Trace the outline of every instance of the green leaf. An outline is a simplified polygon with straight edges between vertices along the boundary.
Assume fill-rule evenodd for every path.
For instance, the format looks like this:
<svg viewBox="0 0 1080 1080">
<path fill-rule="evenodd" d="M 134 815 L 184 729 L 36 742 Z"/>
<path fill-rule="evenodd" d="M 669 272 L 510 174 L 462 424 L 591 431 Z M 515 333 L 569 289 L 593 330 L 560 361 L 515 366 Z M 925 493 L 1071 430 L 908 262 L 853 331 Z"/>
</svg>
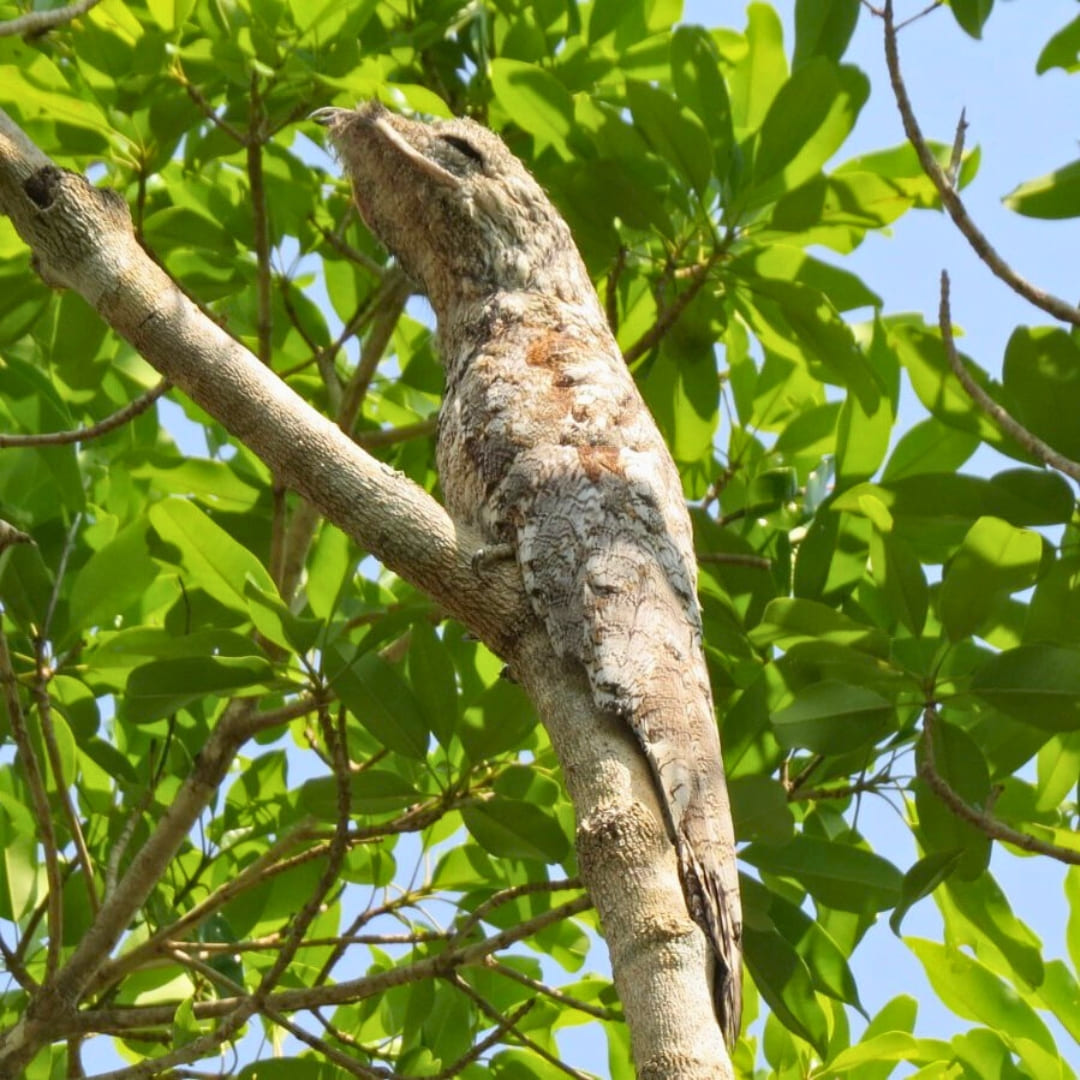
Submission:
<svg viewBox="0 0 1080 1080">
<path fill-rule="evenodd" d="M 752 844 L 742 851 L 743 859 L 761 870 L 796 880 L 826 906 L 842 911 L 861 912 L 881 911 L 892 907 L 899 901 L 902 876 L 898 869 L 880 856 L 853 846 L 832 842 L 801 833 L 790 843 L 781 848 Z"/>
<path fill-rule="evenodd" d="M 268 573 L 252 553 L 242 546 L 194 504 L 182 499 L 170 498 L 149 507 L 149 519 L 160 538 L 180 549 L 181 564 L 190 576 L 184 582 L 188 590 L 198 587 L 230 609 L 247 614 L 247 600 L 244 594 L 244 584 L 248 575 L 263 592 L 276 593 L 275 587 Z"/>
<path fill-rule="evenodd" d="M 147 541 L 147 521 L 141 518 L 123 528 L 114 539 L 94 553 L 80 569 L 72 586 L 70 605 L 72 630 L 84 632 L 101 625 L 111 627 L 114 621 L 139 600 L 157 578 L 158 567 L 150 556 Z"/>
<path fill-rule="evenodd" d="M 741 841 L 760 841 L 767 844 L 783 845 L 790 841 L 794 834 L 794 817 L 783 786 L 774 778 L 758 775 L 732 777 L 728 782 L 728 789 L 736 832 Z"/>
<path fill-rule="evenodd" d="M 954 871 L 967 880 L 975 879 L 986 869 L 990 856 L 990 840 L 977 827 L 954 814 L 926 784 L 920 781 L 915 786 L 916 804 L 922 848 L 929 854 L 935 852 L 962 853 Z M 936 772 L 969 806 L 984 807 L 990 793 L 990 775 L 986 760 L 972 736 L 952 723 L 940 719 L 933 727 L 933 753 Z M 923 754 L 924 748 L 919 746 L 916 754 Z"/>
<path fill-rule="evenodd" d="M 950 638 L 955 641 L 977 632 L 991 615 L 1002 597 L 1029 587 L 1035 583 L 1042 557 L 1043 541 L 1039 534 L 1014 527 L 996 517 L 980 517 L 969 529 L 959 549 L 946 568 L 938 598 L 939 616 Z"/>
<path fill-rule="evenodd" d="M 823 1056 L 828 1037 L 828 1022 L 814 992 L 812 979 L 806 964 L 791 945 L 777 931 L 762 931 L 746 925 L 743 932 L 744 960 L 758 991 L 775 1014 L 786 1027 L 815 1046 Z"/>
<path fill-rule="evenodd" d="M 1038 937 L 1015 915 L 1006 896 L 992 875 L 988 872 L 971 881 L 952 878 L 946 884 L 946 895 L 968 926 L 962 929 L 957 924 L 960 920 L 945 910 L 950 936 L 958 944 L 962 941 L 970 942 L 978 955 L 983 956 L 987 941 L 1004 959 L 1022 982 L 1037 988 L 1044 982 L 1045 970 Z"/>
<path fill-rule="evenodd" d="M 766 914 L 773 926 L 794 949 L 806 964 L 816 990 L 862 1010 L 855 981 L 842 949 L 820 924 L 798 906 L 777 893 L 766 888 L 752 879 L 740 877 L 744 909 Z"/>
<path fill-rule="evenodd" d="M 834 1077 L 838 1080 L 874 1080 L 891 1075 L 896 1063 L 907 1061 L 917 1066 L 931 1067 L 938 1063 L 952 1063 L 954 1055 L 950 1044 L 937 1040 L 916 1038 L 907 1032 L 898 1030 L 880 1032 L 843 1051 L 834 1058 L 820 1075 L 823 1080 Z M 945 1073 L 920 1073 L 921 1080 L 952 1080 Z M 863 1072 L 867 1067 L 880 1067 L 881 1071 Z"/>
<path fill-rule="evenodd" d="M 934 417 L 928 417 L 907 430 L 896 443 L 884 469 L 881 480 L 888 482 L 911 476 L 929 473 L 956 471 L 970 458 L 980 444 L 979 436 L 946 425 Z"/>
<path fill-rule="evenodd" d="M 979 39 L 982 35 L 982 29 L 992 10 L 994 0 L 950 0 L 950 5 L 954 16 L 957 22 L 972 38 Z"/>
<path fill-rule="evenodd" d="M 255 628 L 268 640 L 285 649 L 304 654 L 313 649 L 323 629 L 323 625 L 319 620 L 298 618 L 280 599 L 276 591 L 269 593 L 263 591 L 249 578 L 245 583 L 244 591 L 248 601 L 248 610 Z"/>
<path fill-rule="evenodd" d="M 418 802 L 421 796 L 415 787 L 399 774 L 386 769 L 369 768 L 349 776 L 350 812 L 357 815 L 372 815 L 392 813 L 403 810 Z M 336 822 L 339 818 L 337 780 L 333 777 L 319 777 L 305 782 L 290 795 L 300 812 L 326 822 Z"/>
<path fill-rule="evenodd" d="M 750 640 L 757 648 L 775 644 L 784 650 L 801 641 L 827 641 L 857 650 L 882 659 L 889 658 L 890 640 L 887 634 L 879 629 L 856 620 L 823 603 L 807 599 L 780 597 L 769 602 L 757 627 L 749 633 Z"/>
<path fill-rule="evenodd" d="M 494 757 L 516 746 L 536 724 L 536 716 L 520 688 L 503 679 L 499 679 L 485 690 L 463 713 L 457 732 L 471 761 L 478 762 Z"/>
<path fill-rule="evenodd" d="M 982 699 L 1010 717 L 1047 731 L 1070 732 L 1080 726 L 1080 651 L 1051 645 L 1025 645 L 992 656 L 975 672 L 972 681 L 972 690 Z"/>
<path fill-rule="evenodd" d="M 573 101 L 565 86 L 547 71 L 536 65 L 502 57 L 491 60 L 490 73 L 493 90 L 498 101 L 515 122 L 546 145 L 552 146 L 565 158 L 572 156 L 567 142 L 573 129 L 574 117 Z"/>
<path fill-rule="evenodd" d="M 859 0 L 796 0 L 795 13 L 795 43 L 792 63 L 794 68 L 799 68 L 811 58 L 819 55 L 838 62 L 846 49 L 854 31 L 858 19 L 860 4 Z"/>
<path fill-rule="evenodd" d="M 1055 67 L 1059 67 L 1069 73 L 1076 71 L 1080 66 L 1080 17 L 1077 17 L 1050 38 L 1040 54 L 1036 66 L 1036 72 L 1040 75 Z"/>
<path fill-rule="evenodd" d="M 816 174 L 845 140 L 869 94 L 869 82 L 857 68 L 839 66 L 818 55 L 795 70 L 776 96 L 762 125 L 753 165 L 752 184 L 748 197 L 751 205 L 760 206 L 795 188 Z"/>
<path fill-rule="evenodd" d="M 1020 214 L 1034 218 L 1055 220 L 1080 217 L 1080 160 L 1070 163 L 1050 173 L 1019 185 L 1002 200 L 1006 206 Z"/>
<path fill-rule="evenodd" d="M 889 924 L 894 934 L 899 936 L 901 923 L 908 910 L 916 903 L 934 891 L 956 868 L 963 854 L 961 850 L 933 852 L 920 859 L 905 873 L 901 889 L 901 899 L 889 918 Z"/>
<path fill-rule="evenodd" d="M 516 800 L 495 797 L 484 802 L 467 806 L 462 809 L 462 817 L 468 830 L 487 852 L 498 857 L 537 860 L 547 863 L 563 861 L 569 850 L 569 842 L 555 818 L 548 812 L 533 804 Z"/>
<path fill-rule="evenodd" d="M 922 964 L 930 983 L 945 1005 L 962 1018 L 985 1024 L 1013 1040 L 1027 1039 L 1056 1057 L 1056 1049 L 1052 1035 L 1031 1007 L 1000 979 L 977 960 L 958 950 L 927 940 L 910 938 L 905 941 Z"/>
<path fill-rule="evenodd" d="M 1080 458 L 1080 433 L 1070 419 L 1080 407 L 1080 348 L 1068 333 L 1056 327 L 1021 327 L 1015 329 L 1006 348 L 1003 371 L 1003 384 L 1014 416 L 1029 430 L 1066 456 L 1075 459 Z"/>
<path fill-rule="evenodd" d="M 1072 731 L 1053 736 L 1038 752 L 1037 762 L 1036 811 L 1044 813 L 1055 811 L 1066 799 L 1080 778 L 1080 731 Z"/>
<path fill-rule="evenodd" d="M 681 25 L 676 28 L 671 40 L 671 66 L 673 87 L 680 103 L 691 110 L 707 129 L 713 152 L 713 168 L 717 177 L 724 180 L 729 174 L 734 146 L 731 104 L 715 46 L 709 34 L 700 27 Z"/>
<path fill-rule="evenodd" d="M 729 77 L 733 120 L 737 140 L 741 140 L 748 134 L 759 130 L 778 92 L 785 83 L 788 67 L 783 44 L 783 26 L 775 9 L 766 3 L 754 2 L 747 7 L 746 47 Z"/>
<path fill-rule="evenodd" d="M 900 623 L 917 636 L 923 632 L 929 603 L 929 592 L 925 574 L 918 559 L 907 542 L 888 531 L 883 531 L 875 525 L 870 538 L 870 562 L 873 579 L 881 589 L 892 613 Z"/>
<path fill-rule="evenodd" d="M 894 519 L 897 533 L 909 539 L 918 553 L 927 548 L 929 561 L 943 561 L 944 553 L 961 542 L 970 527 L 980 517 L 993 516 L 1019 527 L 1058 524 L 1070 519 L 1074 500 L 1068 486 L 1060 476 L 1043 471 L 1016 469 L 986 479 L 955 473 L 929 473 L 907 476 L 881 484 L 860 484 L 840 494 L 830 505 L 833 510 L 865 514 L 861 501 L 866 494 L 874 495 L 886 508 Z"/>
<path fill-rule="evenodd" d="M 409 651 L 409 666 L 410 680 L 434 734 L 442 745 L 448 745 L 456 730 L 459 712 L 456 678 L 448 648 L 439 638 L 428 622 L 418 622 L 412 629 Z"/>
<path fill-rule="evenodd" d="M 662 90 L 637 80 L 627 80 L 626 89 L 627 101 L 635 122 L 657 154 L 675 167 L 689 181 L 700 199 L 704 196 L 712 170 L 712 157 L 708 132 L 695 115 Z"/>
<path fill-rule="evenodd" d="M 424 760 L 427 754 L 430 732 L 422 710 L 411 688 L 395 667 L 374 652 L 365 652 L 357 658 L 349 657 L 342 648 L 335 646 L 326 650 L 324 665 L 328 683 L 349 710 L 382 746 L 416 760 Z"/>
<path fill-rule="evenodd" d="M 772 716 L 772 726 L 778 742 L 786 749 L 804 748 L 821 754 L 843 754 L 877 741 L 895 721 L 895 709 L 891 702 L 869 689 L 828 680 L 804 687 L 796 693 L 793 703 Z"/>
<path fill-rule="evenodd" d="M 144 723 L 169 716 L 181 708 L 205 696 L 232 694 L 246 690 L 253 694 L 267 691 L 273 683 L 273 668 L 269 661 L 262 657 L 252 655 L 243 657 L 219 656 L 190 657 L 150 662 L 134 669 L 128 677 L 121 715 L 130 723 Z"/>
</svg>

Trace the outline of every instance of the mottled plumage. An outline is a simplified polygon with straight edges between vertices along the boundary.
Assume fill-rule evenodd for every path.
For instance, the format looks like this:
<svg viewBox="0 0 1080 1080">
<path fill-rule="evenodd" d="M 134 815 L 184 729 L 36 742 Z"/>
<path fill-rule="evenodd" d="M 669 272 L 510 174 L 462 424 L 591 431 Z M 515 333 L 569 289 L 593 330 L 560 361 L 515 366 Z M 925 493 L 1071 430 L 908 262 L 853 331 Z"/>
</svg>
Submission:
<svg viewBox="0 0 1080 1080">
<path fill-rule="evenodd" d="M 508 545 L 516 555 L 533 608 L 544 621 L 555 649 L 582 662 L 598 705 L 622 717 L 636 735 L 650 766 L 679 863 L 688 910 L 710 940 L 717 961 L 714 991 L 718 1017 L 730 1045 L 741 1027 L 741 917 L 730 812 L 702 643 L 691 528 L 676 468 L 617 348 L 569 229 L 533 178 L 495 135 L 469 120 L 422 122 L 403 118 L 372 102 L 354 110 L 323 110 L 320 115 L 351 179 L 358 208 L 369 226 L 428 295 L 436 312 L 447 385 L 438 428 L 438 465 L 448 510 L 456 520 L 478 527 L 491 544 Z"/>
</svg>

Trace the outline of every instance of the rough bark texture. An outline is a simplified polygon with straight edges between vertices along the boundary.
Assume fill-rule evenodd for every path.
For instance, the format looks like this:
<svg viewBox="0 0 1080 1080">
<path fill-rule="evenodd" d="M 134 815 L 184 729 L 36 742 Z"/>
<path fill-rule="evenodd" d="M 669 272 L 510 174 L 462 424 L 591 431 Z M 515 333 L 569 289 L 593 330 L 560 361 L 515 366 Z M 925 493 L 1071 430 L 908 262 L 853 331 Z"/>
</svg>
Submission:
<svg viewBox="0 0 1080 1080">
<path fill-rule="evenodd" d="M 715 1012 L 730 1046 L 739 1035 L 741 998 L 741 916 L 731 817 L 702 642 L 691 527 L 676 468 L 622 358 L 568 228 L 532 177 L 494 134 L 468 120 L 424 123 L 391 114 L 376 102 L 353 111 L 328 110 L 321 116 L 344 162 L 363 218 L 429 296 L 436 311 L 446 387 L 438 434 L 438 466 L 448 509 L 455 520 L 478 529 L 487 542 L 516 556 L 533 610 L 542 619 L 556 653 L 582 668 L 598 709 L 625 722 L 636 737 L 652 773 L 668 835 L 675 846 L 687 908 L 712 945 Z M 631 817 L 582 839 L 584 863 L 619 848 L 655 843 L 657 838 Z"/>
</svg>

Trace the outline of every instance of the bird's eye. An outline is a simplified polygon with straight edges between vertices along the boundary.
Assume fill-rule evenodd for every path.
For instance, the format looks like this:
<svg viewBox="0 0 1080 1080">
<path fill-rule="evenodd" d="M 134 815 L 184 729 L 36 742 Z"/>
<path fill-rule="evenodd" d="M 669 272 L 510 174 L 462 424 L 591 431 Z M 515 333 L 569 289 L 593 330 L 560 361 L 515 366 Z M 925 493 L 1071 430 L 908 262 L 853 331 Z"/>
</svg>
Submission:
<svg viewBox="0 0 1080 1080">
<path fill-rule="evenodd" d="M 458 136 L 445 134 L 440 136 L 443 141 L 453 147 L 467 157 L 482 165 L 483 163 L 483 155 L 472 144 Z"/>
</svg>

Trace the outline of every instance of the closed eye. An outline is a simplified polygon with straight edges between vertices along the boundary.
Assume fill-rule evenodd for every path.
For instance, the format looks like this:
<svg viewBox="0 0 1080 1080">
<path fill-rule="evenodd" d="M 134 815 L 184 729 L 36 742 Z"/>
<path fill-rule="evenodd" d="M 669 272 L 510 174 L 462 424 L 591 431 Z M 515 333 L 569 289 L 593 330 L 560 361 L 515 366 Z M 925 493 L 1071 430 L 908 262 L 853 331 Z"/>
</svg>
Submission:
<svg viewBox="0 0 1080 1080">
<path fill-rule="evenodd" d="M 443 141 L 453 147 L 467 157 L 482 165 L 484 160 L 482 154 L 471 144 L 467 140 L 455 135 L 444 134 L 440 136 Z"/>
</svg>

